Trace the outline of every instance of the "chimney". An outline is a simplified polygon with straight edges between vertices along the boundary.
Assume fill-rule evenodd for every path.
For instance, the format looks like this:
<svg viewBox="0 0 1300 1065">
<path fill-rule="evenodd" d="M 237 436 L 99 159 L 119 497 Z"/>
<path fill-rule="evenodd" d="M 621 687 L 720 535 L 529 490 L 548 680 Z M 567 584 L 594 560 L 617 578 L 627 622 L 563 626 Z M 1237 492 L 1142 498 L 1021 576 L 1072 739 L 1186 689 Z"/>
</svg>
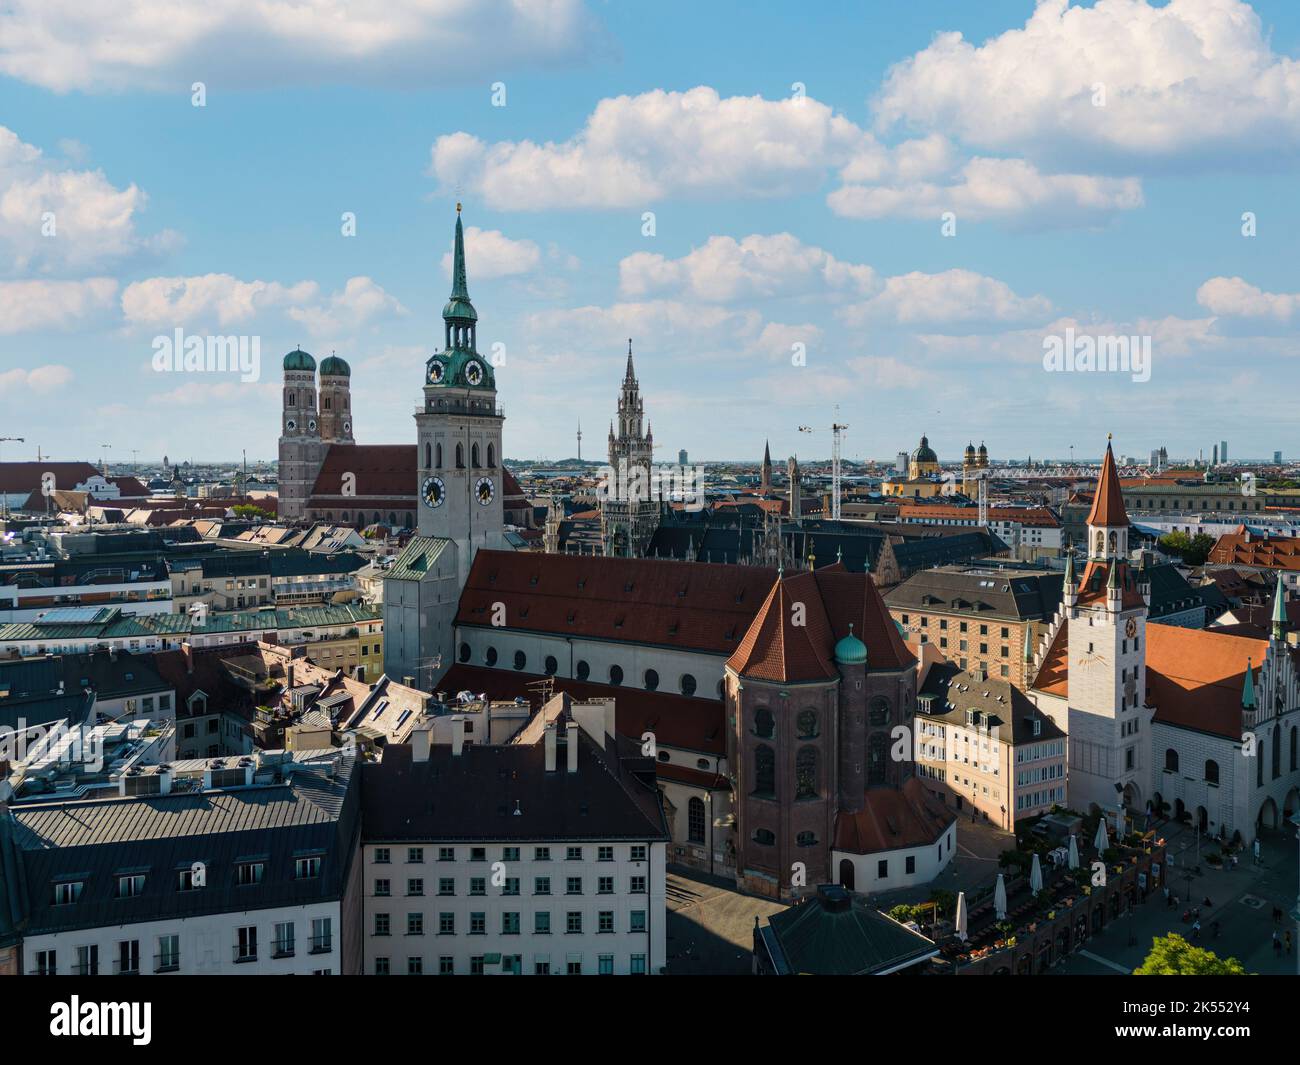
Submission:
<svg viewBox="0 0 1300 1065">
<path fill-rule="evenodd" d="M 556 768 L 557 743 L 556 728 L 554 721 L 546 724 L 544 732 L 545 762 L 545 771 L 549 773 L 555 772 Z"/>
<path fill-rule="evenodd" d="M 580 727 L 576 722 L 570 721 L 566 726 L 567 772 L 572 774 L 577 772 L 577 764 Z"/>
<path fill-rule="evenodd" d="M 286 693 L 291 692 L 295 685 L 295 667 L 291 660 L 286 667 L 286 676 L 285 689 Z"/>
<path fill-rule="evenodd" d="M 430 733 L 427 727 L 417 727 L 410 733 L 410 742 L 412 750 L 412 762 L 428 762 L 430 753 Z"/>
<path fill-rule="evenodd" d="M 452 717 L 451 722 L 452 727 L 451 744 L 453 757 L 461 757 L 464 744 L 464 720 L 459 717 Z"/>
<path fill-rule="evenodd" d="M 415 688 L 415 678 L 409 675 L 405 675 L 402 682 L 407 688 Z"/>
</svg>

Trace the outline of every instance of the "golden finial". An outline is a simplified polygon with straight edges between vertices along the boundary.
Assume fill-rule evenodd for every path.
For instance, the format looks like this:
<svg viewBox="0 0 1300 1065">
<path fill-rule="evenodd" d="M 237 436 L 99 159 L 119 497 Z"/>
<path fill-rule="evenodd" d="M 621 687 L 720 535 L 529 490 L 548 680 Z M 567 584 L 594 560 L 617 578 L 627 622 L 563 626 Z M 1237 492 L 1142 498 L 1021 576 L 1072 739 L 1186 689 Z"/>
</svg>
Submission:
<svg viewBox="0 0 1300 1065">
<path fill-rule="evenodd" d="M 456 210 L 459 215 L 462 210 L 462 204 L 458 201 L 456 205 Z"/>
</svg>

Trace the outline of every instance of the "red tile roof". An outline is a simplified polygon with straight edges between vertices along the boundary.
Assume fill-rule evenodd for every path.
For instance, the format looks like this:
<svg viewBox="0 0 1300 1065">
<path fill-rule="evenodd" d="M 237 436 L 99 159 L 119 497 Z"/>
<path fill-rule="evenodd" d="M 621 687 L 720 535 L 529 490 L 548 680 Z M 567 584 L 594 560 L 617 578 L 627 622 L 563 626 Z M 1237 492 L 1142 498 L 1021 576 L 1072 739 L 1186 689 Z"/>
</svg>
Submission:
<svg viewBox="0 0 1300 1065">
<path fill-rule="evenodd" d="M 392 509 L 398 501 L 404 500 L 413 508 L 416 504 L 418 472 L 418 445 L 365 445 L 336 443 L 329 445 L 312 490 L 308 506 L 313 507 L 324 505 L 317 500 L 346 500 L 358 506 L 369 499 L 386 497 L 391 501 L 384 505 Z M 343 477 L 347 472 L 355 475 L 355 500 L 342 496 Z"/>
<path fill-rule="evenodd" d="M 1068 695 L 1068 621 L 1060 626 L 1047 652 L 1031 687 L 1036 690 L 1049 694 L 1064 697 Z"/>
<path fill-rule="evenodd" d="M 89 462 L 0 462 L 0 491 L 9 494 L 34 491 L 41 487 L 43 473 L 54 473 L 56 489 L 75 489 L 78 483 L 85 483 L 88 478 L 99 475 L 101 471 Z"/>
<path fill-rule="evenodd" d="M 1257 670 L 1267 651 L 1267 640 L 1227 634 L 1211 630 L 1199 630 L 1150 623 L 1147 627 L 1147 667 L 1150 702 L 1156 709 L 1156 721 L 1239 740 L 1242 734 L 1241 699 L 1248 659 Z"/>
<path fill-rule="evenodd" d="M 833 849 L 858 854 L 868 854 L 905 848 L 912 848 L 934 844 L 955 821 L 955 814 L 932 797 L 916 777 L 906 780 L 901 789 L 875 788 L 866 791 L 864 810 L 854 813 L 842 811 L 836 817 Z"/>
<path fill-rule="evenodd" d="M 1090 512 L 1087 518 L 1087 525 L 1108 527 L 1125 526 L 1129 524 L 1122 496 L 1120 480 L 1109 440 L 1104 458 L 1098 486 Z"/>
<path fill-rule="evenodd" d="M 660 560 L 479 550 L 460 598 L 456 625 L 490 626 L 494 603 L 505 603 L 506 628 L 671 647 L 717 655 L 734 652 L 775 578 L 777 571 L 766 568 Z"/>
<path fill-rule="evenodd" d="M 688 697 L 668 692 L 650 692 L 635 688 L 608 685 L 557 677 L 553 679 L 556 693 L 566 692 L 576 699 L 614 698 L 617 731 L 639 742 L 644 731 L 654 732 L 658 744 L 716 755 L 725 754 L 724 712 L 721 700 Z M 456 663 L 438 682 L 437 687 L 451 694 L 463 690 L 486 694 L 491 699 L 531 698 L 536 693 L 527 686 L 544 678 L 538 675 Z"/>
<path fill-rule="evenodd" d="M 1227 565 L 1242 565 L 1264 569 L 1293 571 L 1300 570 L 1300 538 L 1282 536 L 1276 537 L 1262 537 L 1242 530 L 1220 536 L 1208 555 L 1208 563 Z"/>
</svg>

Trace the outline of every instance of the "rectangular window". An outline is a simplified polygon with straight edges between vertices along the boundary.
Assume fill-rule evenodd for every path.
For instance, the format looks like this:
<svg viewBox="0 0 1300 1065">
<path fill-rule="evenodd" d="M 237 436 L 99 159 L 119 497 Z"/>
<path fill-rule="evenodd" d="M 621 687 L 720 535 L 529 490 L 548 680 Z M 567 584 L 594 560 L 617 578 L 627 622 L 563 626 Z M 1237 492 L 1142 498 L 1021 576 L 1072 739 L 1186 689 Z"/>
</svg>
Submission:
<svg viewBox="0 0 1300 1065">
<path fill-rule="evenodd" d="M 613 911 L 600 911 L 598 915 L 598 933 L 614 933 L 614 915 Z"/>
<path fill-rule="evenodd" d="M 641 875 L 636 876 L 632 876 L 630 882 L 630 892 L 634 894 L 642 894 L 646 893 L 646 877 Z"/>
<path fill-rule="evenodd" d="M 884 879 L 888 877 L 888 860 L 879 860 L 877 864 L 877 877 L 880 879 Z"/>
<path fill-rule="evenodd" d="M 472 935 L 481 935 L 486 934 L 486 917 L 485 912 L 479 911 L 470 913 L 470 926 L 469 933 Z"/>
<path fill-rule="evenodd" d="M 486 847 L 471 847 L 470 861 L 475 862 L 486 862 Z"/>
<path fill-rule="evenodd" d="M 391 894 L 391 887 L 390 880 L 385 878 L 377 878 L 374 882 L 374 895 L 377 897 L 389 897 Z"/>
<path fill-rule="evenodd" d="M 571 861 L 582 861 L 582 848 L 578 846 L 570 846 L 566 848 L 566 860 Z"/>
<path fill-rule="evenodd" d="M 631 957 L 630 974 L 635 975 L 646 975 L 646 956 L 643 954 L 633 954 Z"/>
<path fill-rule="evenodd" d="M 374 975 L 390 975 L 390 959 L 387 957 L 376 957 L 374 965 Z"/>
<path fill-rule="evenodd" d="M 470 887 L 469 894 L 472 896 L 479 896 L 486 895 L 486 879 L 481 877 L 475 877 L 470 879 Z"/>
<path fill-rule="evenodd" d="M 455 847 L 444 846 L 438 848 L 438 860 L 441 862 L 448 862 L 455 861 Z"/>
<path fill-rule="evenodd" d="M 312 954 L 320 954 L 332 952 L 332 918 L 327 917 L 313 919 L 310 949 Z"/>
<path fill-rule="evenodd" d="M 502 860 L 506 862 L 520 862 L 520 848 L 516 846 L 512 846 L 503 848 Z"/>
<path fill-rule="evenodd" d="M 245 926 L 237 929 L 237 941 L 235 947 L 235 962 L 247 962 L 257 960 L 257 926 Z"/>
<path fill-rule="evenodd" d="M 408 975 L 422 975 L 423 971 L 423 962 L 421 957 L 416 956 L 408 957 L 407 972 Z"/>
<path fill-rule="evenodd" d="M 423 914 L 420 912 L 409 912 L 407 916 L 407 922 L 406 935 L 423 935 Z"/>
<path fill-rule="evenodd" d="M 637 862 L 645 861 L 647 849 L 645 845 L 633 845 L 630 849 L 630 861 Z"/>
<path fill-rule="evenodd" d="M 454 964 L 454 956 L 440 956 L 439 961 L 439 975 L 454 975 L 455 971 Z"/>
<path fill-rule="evenodd" d="M 439 916 L 439 935 L 451 935 L 455 934 L 455 913 L 443 912 Z"/>
<path fill-rule="evenodd" d="M 407 863 L 423 863 L 424 859 L 424 852 L 422 847 L 413 847 L 408 848 Z"/>
<path fill-rule="evenodd" d="M 566 877 L 566 895 L 582 895 L 582 877 Z"/>
<path fill-rule="evenodd" d="M 31 975 L 48 976 L 57 975 L 57 958 L 55 950 L 42 950 L 35 953 L 35 965 Z"/>
<path fill-rule="evenodd" d="M 517 912 L 504 912 L 502 915 L 502 934 L 509 935 L 518 935 L 520 932 L 520 914 Z"/>
<path fill-rule="evenodd" d="M 138 974 L 140 953 L 138 940 L 118 941 L 118 955 L 115 965 L 116 973 L 121 975 Z"/>
<path fill-rule="evenodd" d="M 424 892 L 424 880 L 421 878 L 409 878 L 407 885 L 407 896 L 416 897 L 423 896 Z"/>
<path fill-rule="evenodd" d="M 629 930 L 632 932 L 646 932 L 646 911 L 642 910 L 632 910 L 629 915 Z"/>
<path fill-rule="evenodd" d="M 549 861 L 551 857 L 549 847 L 534 847 L 534 861 Z"/>
<path fill-rule="evenodd" d="M 438 885 L 438 892 L 439 896 L 453 896 L 455 893 L 455 882 L 454 878 L 448 877 L 439 878 Z"/>
<path fill-rule="evenodd" d="M 389 848 L 376 848 L 374 852 L 374 862 L 377 864 L 389 864 L 391 860 Z"/>
<path fill-rule="evenodd" d="M 155 961 L 155 973 L 173 972 L 179 970 L 179 936 L 174 934 L 158 936 L 158 951 Z"/>
<path fill-rule="evenodd" d="M 614 861 L 614 848 L 611 846 L 598 846 L 598 861 L 603 862 L 610 862 Z"/>
<path fill-rule="evenodd" d="M 534 895 L 551 895 L 551 881 L 550 877 L 535 877 L 534 882 Z"/>
<path fill-rule="evenodd" d="M 301 880 L 319 878 L 321 859 L 318 855 L 313 857 L 299 858 L 295 860 L 295 879 Z"/>
<path fill-rule="evenodd" d="M 68 905 L 76 903 L 81 896 L 83 885 L 81 881 L 58 883 L 54 885 L 54 905 Z"/>
<path fill-rule="evenodd" d="M 578 911 L 569 911 L 566 915 L 566 933 L 571 934 L 580 934 L 582 931 L 582 913 Z"/>
<path fill-rule="evenodd" d="M 117 897 L 121 899 L 139 897 L 143 892 L 145 878 L 144 874 L 133 874 L 118 877 L 118 884 Z"/>
<path fill-rule="evenodd" d="M 385 913 L 379 913 L 374 915 L 374 935 L 379 936 L 390 936 L 390 915 Z"/>
<path fill-rule="evenodd" d="M 273 926 L 272 958 L 284 958 L 293 957 L 295 953 L 295 927 L 293 922 L 279 922 Z"/>
<path fill-rule="evenodd" d="M 549 934 L 551 931 L 550 912 L 536 912 L 534 915 L 534 932 L 537 934 Z"/>
<path fill-rule="evenodd" d="M 614 894 L 614 876 L 602 876 L 598 878 L 598 894 Z"/>
<path fill-rule="evenodd" d="M 614 971 L 613 959 L 613 955 L 598 955 L 598 975 L 613 975 Z"/>
</svg>

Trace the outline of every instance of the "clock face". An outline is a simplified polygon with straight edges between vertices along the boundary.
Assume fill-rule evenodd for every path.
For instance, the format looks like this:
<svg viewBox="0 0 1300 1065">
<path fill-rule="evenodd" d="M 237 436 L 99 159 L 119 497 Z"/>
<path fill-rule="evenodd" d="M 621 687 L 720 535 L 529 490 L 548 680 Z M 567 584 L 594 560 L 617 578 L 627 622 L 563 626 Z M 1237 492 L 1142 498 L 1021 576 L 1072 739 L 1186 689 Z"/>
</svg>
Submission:
<svg viewBox="0 0 1300 1065">
<path fill-rule="evenodd" d="M 309 431 L 315 431 L 317 424 L 314 418 L 307 422 L 307 427 Z"/>
<path fill-rule="evenodd" d="M 1132 638 L 1136 636 L 1137 630 L 1137 624 L 1135 618 L 1129 618 L 1126 623 L 1125 632 L 1127 637 Z"/>
<path fill-rule="evenodd" d="M 475 489 L 475 494 L 479 504 L 485 506 L 492 502 L 495 492 L 494 481 L 488 477 L 483 477 L 476 482 Z"/>
<path fill-rule="evenodd" d="M 297 426 L 296 420 L 292 419 L 288 419 L 286 423 L 286 428 L 291 431 L 295 430 Z"/>
<path fill-rule="evenodd" d="M 427 375 L 429 383 L 434 384 L 441 383 L 445 375 L 445 366 L 441 361 L 434 359 L 429 363 Z"/>
<path fill-rule="evenodd" d="M 481 364 L 475 361 L 472 361 L 467 364 L 465 371 L 466 382 L 475 387 L 483 381 L 483 370 Z"/>
<path fill-rule="evenodd" d="M 343 429 L 345 433 L 350 432 L 351 430 L 351 426 L 349 421 L 345 421 L 343 424 Z"/>
<path fill-rule="evenodd" d="M 430 476 L 423 481 L 421 492 L 421 498 L 425 505 L 431 508 L 435 508 L 441 505 L 445 498 L 445 486 L 443 481 L 435 476 Z"/>
</svg>

